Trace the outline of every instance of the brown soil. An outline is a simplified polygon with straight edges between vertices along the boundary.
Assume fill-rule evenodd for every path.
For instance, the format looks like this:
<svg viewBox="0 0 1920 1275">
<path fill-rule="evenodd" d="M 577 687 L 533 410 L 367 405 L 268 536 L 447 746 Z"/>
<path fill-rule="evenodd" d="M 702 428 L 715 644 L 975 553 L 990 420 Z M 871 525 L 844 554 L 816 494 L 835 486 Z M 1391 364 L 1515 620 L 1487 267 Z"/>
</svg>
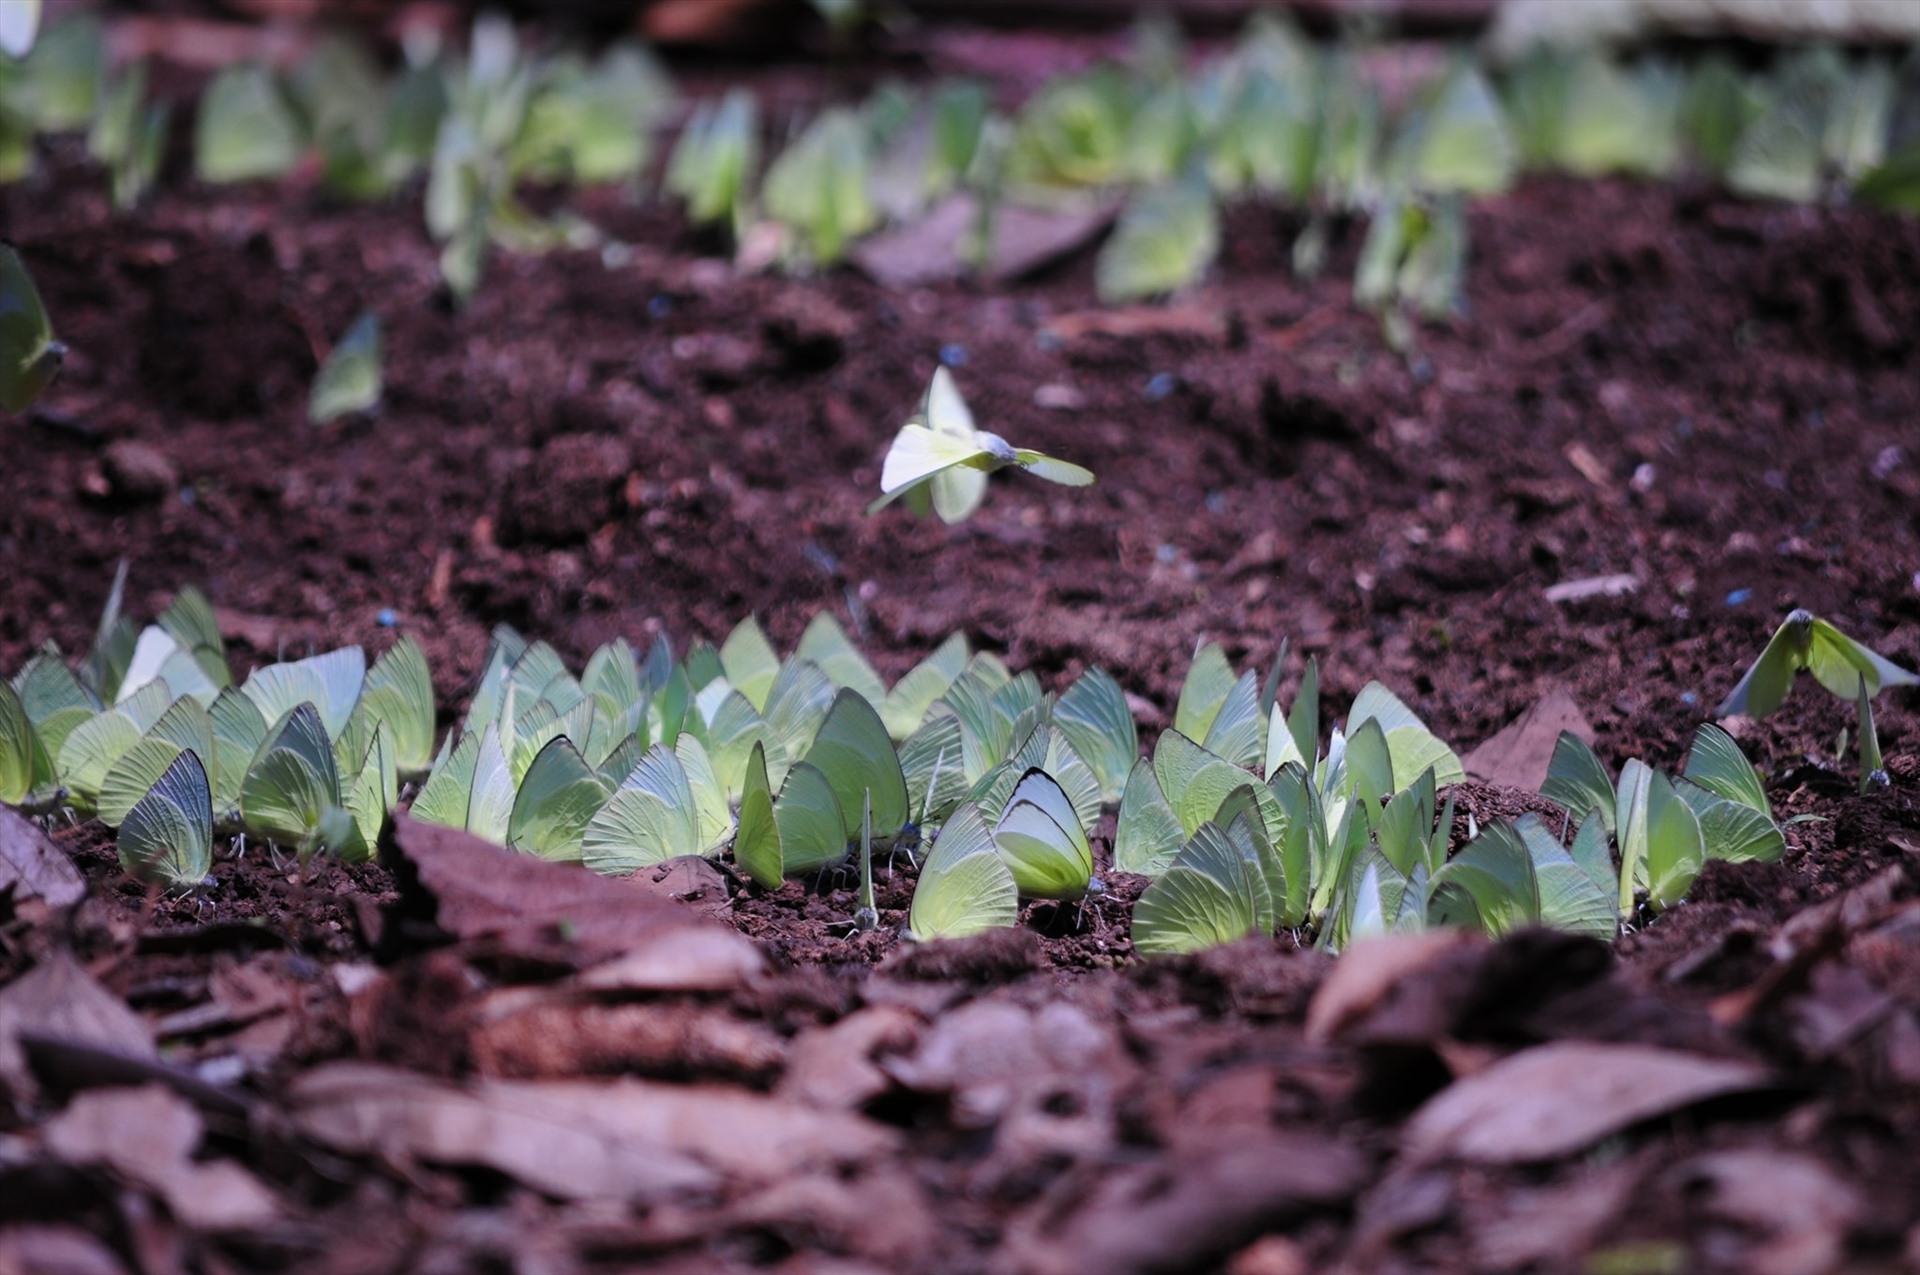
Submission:
<svg viewBox="0 0 1920 1275">
<path fill-rule="evenodd" d="M 300 186 L 213 193 L 174 183 L 140 214 L 111 217 L 95 176 L 57 162 L 44 180 L 0 192 L 0 232 L 23 247 L 73 358 L 37 415 L 15 424 L 0 493 L 0 669 L 49 638 L 83 650 L 118 559 L 132 560 L 131 610 L 144 617 L 191 580 L 222 608 L 237 667 L 347 642 L 384 646 L 383 608 L 427 648 L 448 711 L 462 702 L 496 623 L 550 640 L 575 662 L 611 636 L 717 639 L 750 610 L 782 644 L 832 608 L 894 677 L 955 628 L 1053 685 L 1094 664 L 1109 669 L 1161 725 L 1197 639 L 1259 666 L 1290 636 L 1289 675 L 1315 654 L 1333 707 L 1379 677 L 1464 751 L 1563 681 L 1598 730 L 1601 756 L 1677 767 L 1693 730 L 1790 606 L 1809 606 L 1908 667 L 1920 662 L 1920 224 L 1848 211 L 1750 205 L 1705 190 L 1539 180 L 1476 208 L 1466 314 L 1397 357 L 1346 297 L 1360 227 L 1339 227 L 1327 276 L 1303 285 L 1285 269 L 1295 217 L 1236 209 L 1214 281 L 1170 310 L 1131 335 L 1061 334 L 1094 305 L 1090 259 L 1005 289 L 946 286 L 893 295 L 853 276 L 735 278 L 667 211 L 595 191 L 581 209 L 635 251 L 618 269 L 591 252 L 495 261 L 469 310 L 447 306 L 415 204 L 346 209 Z M 1920 1250 L 1919 810 L 1920 740 L 1910 695 L 1879 702 L 1893 790 L 1861 799 L 1834 744 L 1851 710 L 1809 688 L 1743 736 L 1783 816 L 1804 814 L 1779 865 L 1708 868 L 1688 902 L 1604 952 L 1535 935 L 1420 969 L 1421 1023 L 1307 1037 L 1303 1017 L 1330 964 L 1285 936 L 1181 961 L 1138 963 L 1126 938 L 1133 879 L 1086 912 L 1039 904 L 1019 932 L 915 951 L 898 941 L 912 868 L 881 873 L 882 933 L 848 939 L 849 882 L 792 883 L 771 897 L 714 876 L 692 902 L 760 942 L 772 971 L 748 987 L 640 1001 L 758 1041 L 621 1069 L 792 1096 L 825 1056 L 851 1090 L 813 1103 L 884 1146 L 768 1185 L 734 1174 L 712 1189 L 631 1207 L 560 1200 L 497 1171 L 325 1150 L 273 1114 L 301 1070 L 345 1057 L 487 1073 L 468 1006 L 566 975 L 567 961 L 464 936 L 435 948 L 388 909 L 412 887 L 377 865 L 292 878 L 257 851 L 219 864 L 205 899 L 151 899 L 124 881 L 97 829 L 62 830 L 93 891 L 67 937 L 106 985 L 163 1030 L 164 1056 L 255 1102 L 251 1126 L 214 1129 L 205 1154 L 239 1160 L 278 1193 L 280 1220 L 239 1234 L 193 1227 L 117 1188 L 129 1171 L 57 1168 L 31 1139 L 0 1149 L 0 1238 L 91 1229 L 126 1270 L 606 1270 L 1579 1269 L 1601 1249 L 1616 1269 L 1886 1269 Z M 1764 1062 L 1778 1087 L 1633 1125 L 1590 1152 L 1523 1166 L 1421 1161 L 1403 1143 L 1413 1104 L 1513 1047 L 1556 1038 L 1645 1042 Z M 1099 472 L 1086 493 L 1003 479 L 967 527 L 863 516 L 886 442 L 946 346 L 981 421 Z M 303 393 L 325 342 L 371 305 L 386 323 L 388 400 L 376 420 L 309 428 Z M 68 940 L 0 909 L 0 982 Z M 228 1005 L 236 969 L 280 990 L 273 1009 L 182 1028 L 181 1011 Z M 1556 605 L 1547 585 L 1622 572 L 1632 592 Z M 976 1018 L 985 1060 L 939 1034 Z M 942 1047 L 972 1060 L 940 1074 Z"/>
</svg>

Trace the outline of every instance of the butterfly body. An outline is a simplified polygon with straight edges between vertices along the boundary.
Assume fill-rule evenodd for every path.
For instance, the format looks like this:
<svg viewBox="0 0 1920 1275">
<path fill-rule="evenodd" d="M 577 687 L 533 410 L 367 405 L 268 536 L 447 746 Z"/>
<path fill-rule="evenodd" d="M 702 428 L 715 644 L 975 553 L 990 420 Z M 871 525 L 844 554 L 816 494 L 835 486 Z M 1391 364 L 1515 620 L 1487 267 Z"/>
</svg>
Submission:
<svg viewBox="0 0 1920 1275">
<path fill-rule="evenodd" d="M 1091 471 L 1031 449 L 1017 448 L 999 435 L 976 428 L 972 415 L 944 366 L 937 369 L 919 411 L 899 430 L 882 466 L 882 497 L 869 506 L 870 515 L 903 496 L 918 513 L 930 508 L 949 524 L 962 522 L 977 509 L 985 493 L 986 475 L 1015 466 L 1055 483 L 1082 487 L 1095 481 Z"/>
<path fill-rule="evenodd" d="M 1785 700 L 1800 672 L 1811 672 L 1819 683 L 1838 698 L 1852 700 L 1861 689 L 1870 698 L 1883 687 L 1920 684 L 1920 677 L 1859 644 L 1828 622 L 1801 608 L 1788 614 L 1754 663 L 1714 713 L 1717 718 L 1739 713 L 1759 719 L 1774 711 Z"/>
</svg>

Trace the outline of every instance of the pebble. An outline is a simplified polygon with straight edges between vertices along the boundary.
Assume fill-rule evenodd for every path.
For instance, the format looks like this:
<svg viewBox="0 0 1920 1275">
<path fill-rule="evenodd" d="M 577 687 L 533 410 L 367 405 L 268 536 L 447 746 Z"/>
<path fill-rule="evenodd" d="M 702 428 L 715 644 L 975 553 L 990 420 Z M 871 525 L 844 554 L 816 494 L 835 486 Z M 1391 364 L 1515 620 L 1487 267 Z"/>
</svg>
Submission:
<svg viewBox="0 0 1920 1275">
<path fill-rule="evenodd" d="M 104 471 L 111 490 L 116 495 L 133 500 L 155 500 L 177 491 L 180 485 L 176 466 L 165 453 L 148 443 L 132 439 L 123 439 L 108 445 L 103 456 Z"/>
<path fill-rule="evenodd" d="M 1742 606 L 1752 598 L 1752 589 L 1743 588 L 1730 591 L 1726 597 L 1726 605 L 1730 607 Z"/>
<path fill-rule="evenodd" d="M 1178 379 L 1174 374 L 1167 372 L 1160 372 L 1151 377 L 1143 388 L 1143 396 L 1150 401 L 1159 401 L 1169 396 L 1178 386 Z"/>
<path fill-rule="evenodd" d="M 383 608 L 377 613 L 376 620 L 380 627 L 389 628 L 397 627 L 398 621 L 398 614 L 391 608 Z"/>
<path fill-rule="evenodd" d="M 939 361 L 944 365 L 951 368 L 965 367 L 969 359 L 969 352 L 965 346 L 957 343 L 949 343 L 941 346 L 939 352 Z"/>
</svg>

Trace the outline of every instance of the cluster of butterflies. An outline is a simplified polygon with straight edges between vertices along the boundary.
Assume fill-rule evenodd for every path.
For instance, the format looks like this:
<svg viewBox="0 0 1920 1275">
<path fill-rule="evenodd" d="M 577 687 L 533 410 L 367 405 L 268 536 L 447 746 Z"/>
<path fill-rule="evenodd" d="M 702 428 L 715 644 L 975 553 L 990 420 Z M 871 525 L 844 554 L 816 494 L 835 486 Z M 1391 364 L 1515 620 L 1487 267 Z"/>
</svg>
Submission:
<svg viewBox="0 0 1920 1275">
<path fill-rule="evenodd" d="M 1017 898 L 1077 899 L 1099 891 L 1087 832 L 1103 810 L 1102 773 L 1115 786 L 1137 750 L 1133 721 L 1119 686 L 1103 673 L 1089 672 L 1055 702 L 1031 674 L 1012 675 L 994 655 L 972 652 L 957 634 L 889 689 L 831 614 L 810 623 L 796 650 L 783 660 L 751 617 L 738 625 L 718 649 L 698 642 L 677 662 L 663 638 L 642 657 L 620 639 L 596 651 L 577 678 L 550 647 L 499 629 L 464 724 L 412 804 L 416 818 L 464 829 L 526 852 L 618 875 L 682 855 L 731 854 L 742 873 L 763 887 L 848 863 L 853 851 L 914 851 L 934 827 L 942 831 L 921 876 L 909 929 L 924 938 L 1013 923 Z M 978 828 L 978 845 L 964 846 L 966 828 Z"/>
<path fill-rule="evenodd" d="M 717 648 L 698 642 L 679 660 L 663 637 L 642 655 L 622 639 L 598 649 L 577 676 L 551 647 L 499 628 L 464 719 L 435 749 L 435 693 L 421 648 L 405 637 L 370 665 L 358 646 L 265 667 L 234 686 L 212 607 L 190 587 L 144 629 L 121 615 L 122 569 L 90 652 L 76 671 L 48 646 L 0 688 L 0 800 L 38 814 L 65 808 L 117 827 L 121 863 L 140 880 L 190 890 L 208 878 L 215 837 L 250 836 L 300 855 L 370 856 L 405 783 L 419 782 L 412 813 L 542 857 L 621 875 L 677 856 L 730 854 L 741 873 L 762 887 L 858 861 L 862 925 L 873 926 L 872 854 L 926 851 L 906 927 L 915 938 L 955 937 L 1016 923 L 1021 899 L 1084 900 L 1102 893 L 1088 832 L 1115 807 L 1114 869 L 1152 878 L 1133 911 L 1132 940 L 1143 954 L 1184 952 L 1251 934 L 1309 926 L 1330 949 L 1363 932 L 1445 922 L 1498 931 L 1526 921 L 1611 932 L 1639 893 L 1661 907 L 1683 894 L 1702 858 L 1772 859 L 1785 848 L 1758 775 L 1722 731 L 1703 727 L 1684 776 L 1671 781 L 1632 761 L 1615 784 L 1589 748 L 1563 739 L 1546 792 L 1582 825 L 1571 851 L 1542 826 L 1493 826 L 1449 857 L 1452 801 L 1437 811 L 1437 792 L 1464 777 L 1459 758 L 1383 685 L 1369 682 L 1322 746 L 1317 662 L 1309 658 L 1291 706 L 1279 701 L 1281 654 L 1265 680 L 1235 670 L 1217 643 L 1197 649 L 1169 727 L 1144 757 L 1125 694 L 1109 674 L 1092 669 L 1055 696 L 956 634 L 889 688 L 831 614 L 818 615 L 784 660 L 750 617 Z M 1920 680 L 1805 613 L 1794 613 L 1721 709 L 1759 715 L 1779 705 L 1800 669 L 1859 697 Z"/>
<path fill-rule="evenodd" d="M 171 888 L 196 889 L 210 873 L 215 835 L 253 836 L 306 858 L 324 849 L 350 860 L 370 857 L 403 778 L 424 773 L 433 760 L 435 705 L 427 663 L 417 643 L 404 638 L 370 667 L 359 647 L 257 669 L 242 685 L 233 685 L 213 609 L 198 589 L 184 588 L 155 622 L 141 629 L 120 613 L 125 581 L 124 567 L 110 596 L 93 647 L 76 673 L 51 645 L 34 654 L 10 683 L 0 683 L 0 800 L 40 814 L 63 808 L 118 828 L 118 857 L 131 876 Z"/>
</svg>

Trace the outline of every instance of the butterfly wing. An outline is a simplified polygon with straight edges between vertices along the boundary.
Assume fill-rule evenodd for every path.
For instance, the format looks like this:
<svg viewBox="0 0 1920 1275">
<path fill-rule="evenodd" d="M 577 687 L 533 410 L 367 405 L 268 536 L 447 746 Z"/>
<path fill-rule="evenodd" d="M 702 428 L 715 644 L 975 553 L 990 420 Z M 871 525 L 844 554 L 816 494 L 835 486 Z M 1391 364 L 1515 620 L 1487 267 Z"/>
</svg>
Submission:
<svg viewBox="0 0 1920 1275">
<path fill-rule="evenodd" d="M 974 441 L 936 432 L 924 425 L 911 421 L 898 432 L 883 464 L 881 498 L 869 506 L 869 513 L 875 512 L 908 491 L 955 467 L 990 458 L 990 454 Z"/>
<path fill-rule="evenodd" d="M 1037 767 L 1024 774 L 993 832 L 993 842 L 1011 871 L 1022 895 L 1038 898 L 1073 899 L 1085 895 L 1092 873 L 1092 853 L 1071 802 L 1055 780 Z"/>
<path fill-rule="evenodd" d="M 958 938 L 995 928 L 1011 927 L 1017 919 L 1018 891 L 1012 874 L 994 847 L 991 834 L 976 808 L 963 804 L 942 829 L 918 878 L 909 916 L 909 932 L 915 939 Z"/>
<path fill-rule="evenodd" d="M 1825 688 L 1838 697 L 1852 701 L 1857 695 L 1860 681 L 1864 679 L 1867 695 L 1875 695 L 1883 686 L 1916 685 L 1920 678 L 1855 641 L 1824 620 L 1813 619 L 1810 626 L 1809 645 L 1805 664 Z"/>
<path fill-rule="evenodd" d="M 1785 699 L 1799 670 L 1807 666 L 1812 637 L 1812 616 L 1797 610 L 1778 628 L 1764 649 L 1733 690 L 1714 712 L 1716 719 L 1740 713 L 1759 719 L 1774 711 Z M 1838 693 L 1851 696 L 1852 688 L 1850 678 L 1847 689 Z"/>
<path fill-rule="evenodd" d="M 1092 485 L 1095 481 L 1095 475 L 1084 467 L 1052 457 L 1031 449 L 1015 449 L 1015 463 L 1031 474 L 1057 484 L 1076 487 Z"/>
</svg>

